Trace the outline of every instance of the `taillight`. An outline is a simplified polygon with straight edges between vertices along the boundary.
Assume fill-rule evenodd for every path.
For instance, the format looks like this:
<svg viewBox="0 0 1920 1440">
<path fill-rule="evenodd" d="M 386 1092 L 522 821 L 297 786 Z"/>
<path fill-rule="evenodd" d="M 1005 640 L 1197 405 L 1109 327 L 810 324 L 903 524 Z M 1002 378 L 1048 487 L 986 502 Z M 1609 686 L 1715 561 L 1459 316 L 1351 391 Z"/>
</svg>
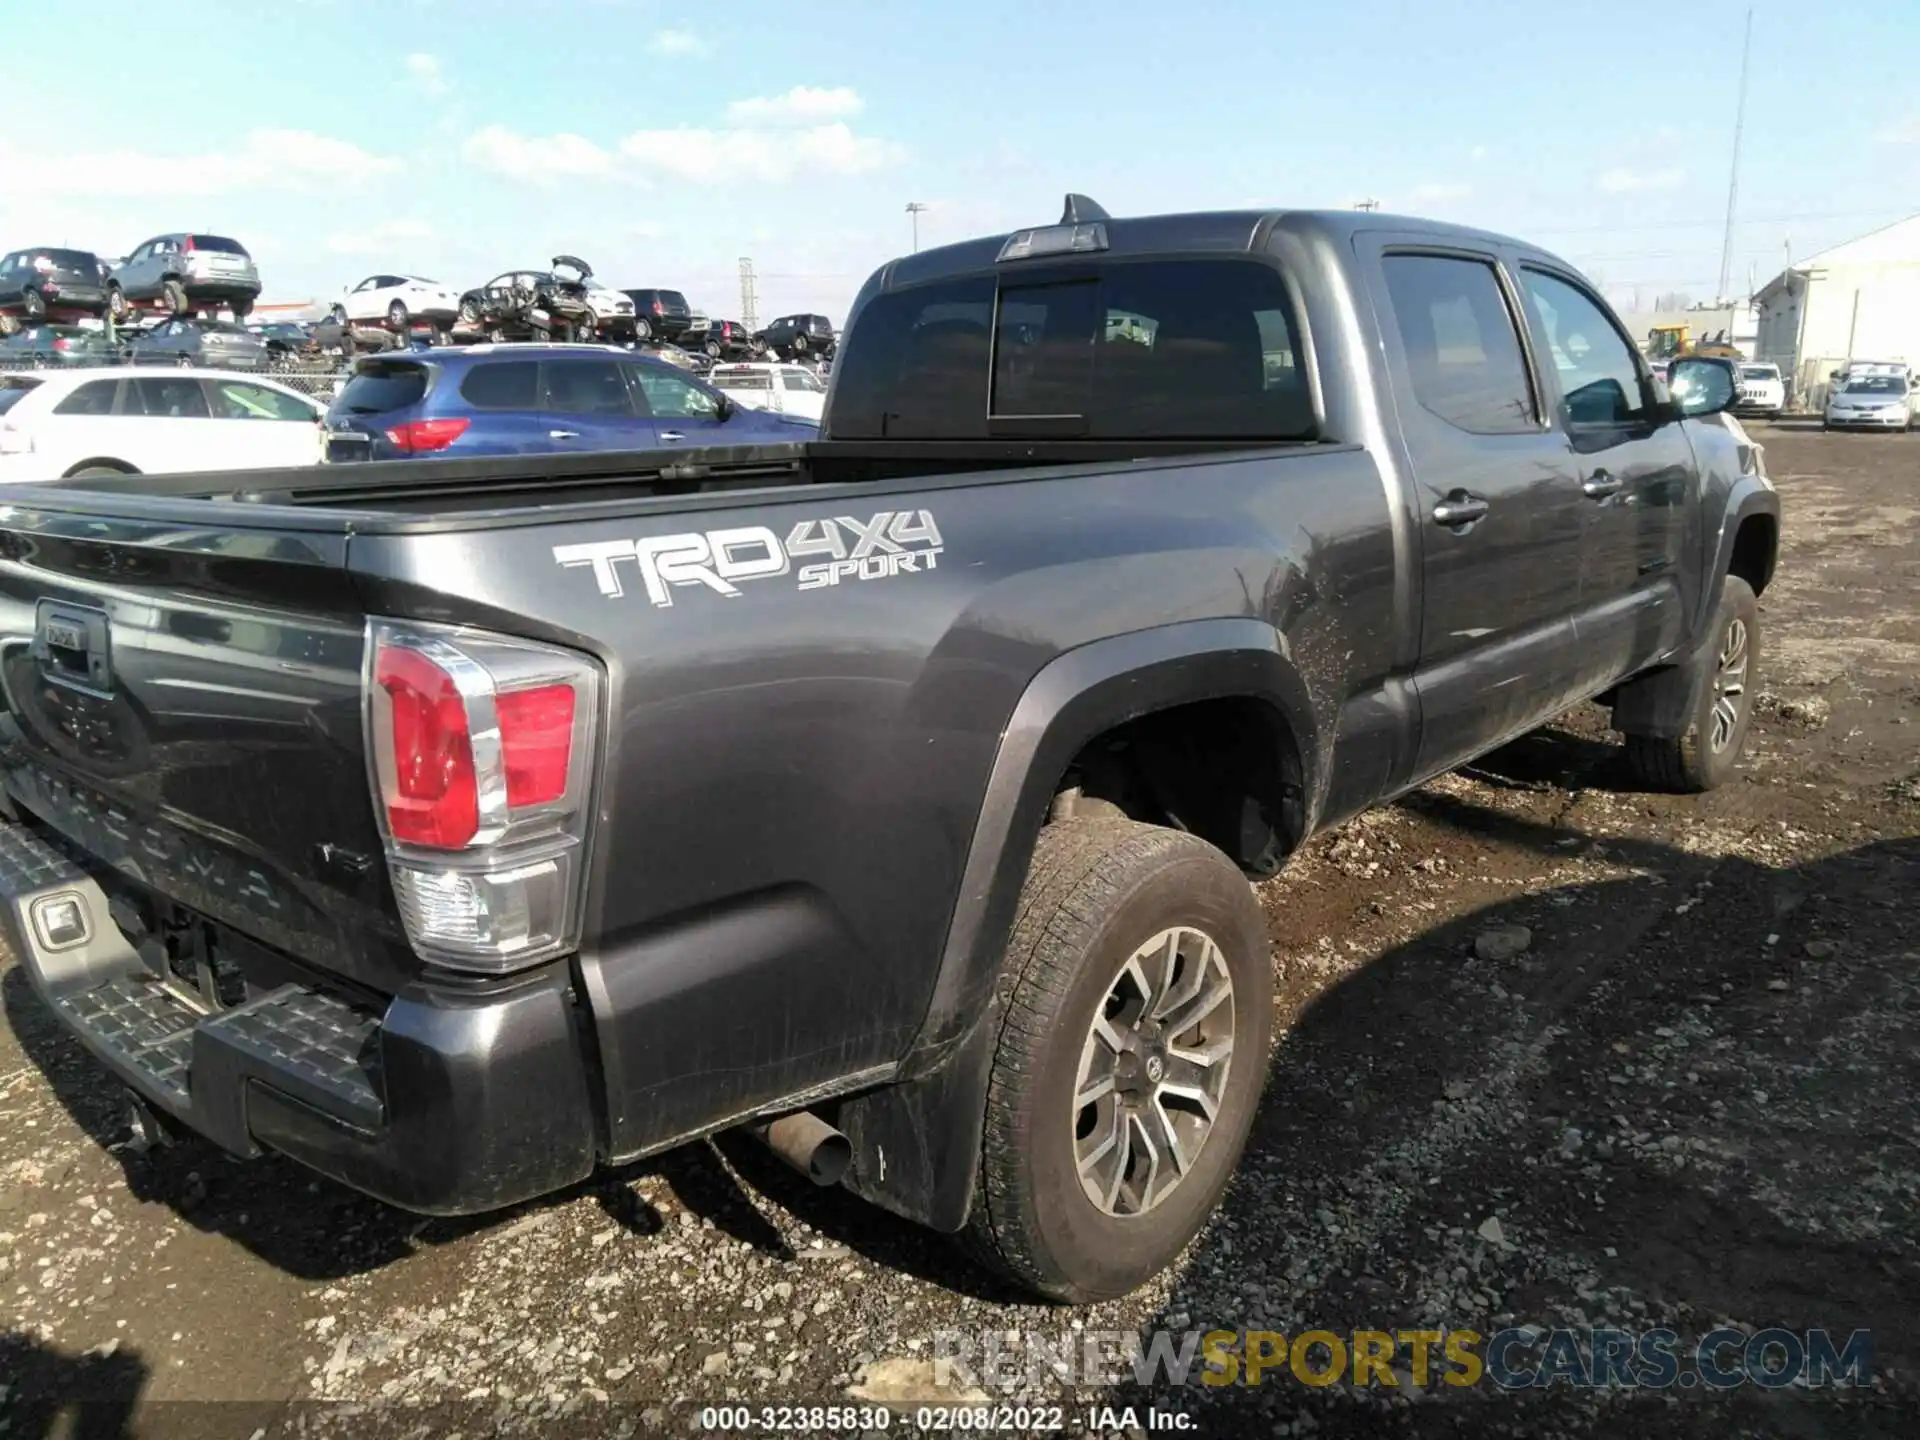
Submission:
<svg viewBox="0 0 1920 1440">
<path fill-rule="evenodd" d="M 396 900 L 409 940 L 422 957 L 449 968 L 501 973 L 559 954 L 577 942 L 582 850 L 590 824 L 589 791 L 601 672 L 590 658 L 558 648 L 439 626 L 371 620 L 368 633 L 368 732 L 372 779 Z"/>
<path fill-rule="evenodd" d="M 195 253 L 196 247 L 193 236 L 187 236 L 182 247 L 182 253 Z"/>
<path fill-rule="evenodd" d="M 73 348 L 71 340 L 64 337 L 54 339 L 52 347 L 55 351 L 66 351 Z"/>
<path fill-rule="evenodd" d="M 461 417 L 409 421 L 386 430 L 386 437 L 397 448 L 408 453 L 429 453 L 446 449 L 470 427 L 470 419 Z"/>
</svg>

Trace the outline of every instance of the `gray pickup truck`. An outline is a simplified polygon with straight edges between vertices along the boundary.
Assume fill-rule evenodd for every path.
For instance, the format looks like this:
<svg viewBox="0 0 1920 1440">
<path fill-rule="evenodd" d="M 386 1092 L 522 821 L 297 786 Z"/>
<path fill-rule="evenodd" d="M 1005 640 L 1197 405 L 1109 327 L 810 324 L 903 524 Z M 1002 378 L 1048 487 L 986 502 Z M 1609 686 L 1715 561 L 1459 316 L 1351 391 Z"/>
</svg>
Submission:
<svg viewBox="0 0 1920 1440">
<path fill-rule="evenodd" d="M 1061 223 L 898 258 L 859 292 L 818 441 L 798 445 L 70 481 L 0 490 L 0 737 L 12 824 L 0 831 L 5 929 L 39 996 L 131 1092 L 141 1124 L 197 1132 L 238 1157 L 271 1151 L 416 1212 L 482 1213 L 720 1130 L 745 1128 L 813 1177 L 949 1233 L 1030 1290 L 1075 1302 L 1123 1293 L 1172 1262 L 1215 1206 L 1248 1133 L 1273 1031 L 1276 968 L 1253 888 L 1307 838 L 1598 696 L 1649 785 L 1702 790 L 1726 779 L 1747 734 L 1780 509 L 1756 450 L 1713 418 L 1736 393 L 1724 362 L 1681 361 L 1660 385 L 1590 284 L 1551 254 L 1509 238 L 1373 213 L 1234 212 L 1116 219 L 1074 196 Z"/>
</svg>

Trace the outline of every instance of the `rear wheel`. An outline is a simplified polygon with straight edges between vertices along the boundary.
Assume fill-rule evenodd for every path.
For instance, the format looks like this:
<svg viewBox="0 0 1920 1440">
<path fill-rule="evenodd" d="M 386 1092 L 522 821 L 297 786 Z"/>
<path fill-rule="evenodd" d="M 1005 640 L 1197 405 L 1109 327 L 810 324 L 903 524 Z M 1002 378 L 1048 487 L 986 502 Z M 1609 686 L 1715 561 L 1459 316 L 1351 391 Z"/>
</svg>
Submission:
<svg viewBox="0 0 1920 1440">
<path fill-rule="evenodd" d="M 1746 581 L 1734 575 L 1726 576 L 1713 632 L 1710 675 L 1683 735 L 1669 739 L 1629 735 L 1626 740 L 1626 756 L 1637 782 L 1649 789 L 1696 793 L 1716 788 L 1733 777 L 1750 728 L 1759 671 L 1761 633 L 1756 596 Z"/>
<path fill-rule="evenodd" d="M 89 465 L 68 472 L 68 478 L 106 477 L 137 474 L 141 473 L 130 466 L 104 465 Z"/>
<path fill-rule="evenodd" d="M 164 305 L 170 314 L 178 316 L 188 313 L 189 299 L 184 285 L 176 279 L 169 279 L 163 283 L 162 296 Z"/>
<path fill-rule="evenodd" d="M 389 328 L 403 337 L 409 332 L 409 315 L 406 305 L 398 299 L 390 304 L 387 314 Z"/>
<path fill-rule="evenodd" d="M 597 318 L 589 314 L 575 319 L 572 327 L 571 338 L 577 343 L 590 343 L 597 339 Z"/>
<path fill-rule="evenodd" d="M 1190 835 L 1119 819 L 1096 818 L 1049 825 L 1039 838 L 1005 963 L 1013 980 L 991 1064 L 979 1174 L 967 1235 L 976 1254 L 1015 1281 L 1051 1298 L 1082 1303 L 1126 1294 L 1172 1263 L 1209 1217 L 1242 1152 L 1262 1087 L 1272 1015 L 1272 967 L 1263 916 L 1245 877 L 1220 850 Z"/>
<path fill-rule="evenodd" d="M 123 292 L 118 285 L 109 286 L 108 297 L 108 313 L 116 324 L 124 323 L 131 317 L 131 307 Z"/>
<path fill-rule="evenodd" d="M 41 292 L 36 289 L 27 289 L 22 292 L 21 304 L 23 315 L 30 322 L 36 322 L 45 318 L 47 311 L 45 299 Z"/>
<path fill-rule="evenodd" d="M 250 299 L 242 298 L 231 303 L 229 308 L 236 323 L 242 322 L 251 314 L 254 302 Z"/>
</svg>

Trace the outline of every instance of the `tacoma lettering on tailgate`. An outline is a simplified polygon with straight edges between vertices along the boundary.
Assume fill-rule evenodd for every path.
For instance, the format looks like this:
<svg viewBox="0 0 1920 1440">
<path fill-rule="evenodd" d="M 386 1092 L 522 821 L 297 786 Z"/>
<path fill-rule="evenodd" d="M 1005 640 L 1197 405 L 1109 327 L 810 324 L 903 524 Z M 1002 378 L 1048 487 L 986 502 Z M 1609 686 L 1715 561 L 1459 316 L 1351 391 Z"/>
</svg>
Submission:
<svg viewBox="0 0 1920 1440">
<path fill-rule="evenodd" d="M 555 560 L 564 568 L 590 568 L 601 595 L 617 598 L 625 594 L 623 563 L 635 563 L 651 604 L 663 608 L 673 605 L 675 589 L 701 586 L 726 598 L 740 597 L 739 583 L 794 574 L 801 591 L 935 570 L 945 545 L 930 511 L 879 512 L 865 521 L 849 516 L 803 520 L 783 540 L 766 526 L 749 526 L 653 537 L 589 542 L 552 547 Z"/>
</svg>

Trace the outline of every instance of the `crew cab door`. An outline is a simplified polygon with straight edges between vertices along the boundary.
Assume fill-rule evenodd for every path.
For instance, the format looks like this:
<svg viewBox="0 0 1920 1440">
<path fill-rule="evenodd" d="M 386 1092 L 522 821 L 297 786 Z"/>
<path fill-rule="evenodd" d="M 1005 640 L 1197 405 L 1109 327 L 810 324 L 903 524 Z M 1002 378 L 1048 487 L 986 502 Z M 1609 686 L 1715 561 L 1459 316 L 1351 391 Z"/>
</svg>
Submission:
<svg viewBox="0 0 1920 1440">
<path fill-rule="evenodd" d="M 1423 780 L 1533 727 L 1567 703 L 1575 687 L 1567 662 L 1579 592 L 1581 549 L 1589 502 L 1580 490 L 1579 467 L 1567 437 L 1550 426 L 1519 321 L 1520 300 L 1494 251 L 1395 243 L 1392 236 L 1359 240 L 1372 251 L 1372 284 L 1417 512 L 1421 604 L 1420 651 L 1414 678 L 1422 720 L 1412 780 Z"/>
<path fill-rule="evenodd" d="M 1577 278 L 1544 265 L 1523 261 L 1517 273 L 1545 386 L 1577 459 L 1585 510 L 1574 650 L 1568 660 L 1579 669 L 1581 693 L 1593 693 L 1671 653 L 1684 639 L 1688 574 L 1682 555 L 1699 512 L 1697 466 L 1682 420 L 1664 418 L 1647 368 L 1603 303 Z"/>
</svg>

